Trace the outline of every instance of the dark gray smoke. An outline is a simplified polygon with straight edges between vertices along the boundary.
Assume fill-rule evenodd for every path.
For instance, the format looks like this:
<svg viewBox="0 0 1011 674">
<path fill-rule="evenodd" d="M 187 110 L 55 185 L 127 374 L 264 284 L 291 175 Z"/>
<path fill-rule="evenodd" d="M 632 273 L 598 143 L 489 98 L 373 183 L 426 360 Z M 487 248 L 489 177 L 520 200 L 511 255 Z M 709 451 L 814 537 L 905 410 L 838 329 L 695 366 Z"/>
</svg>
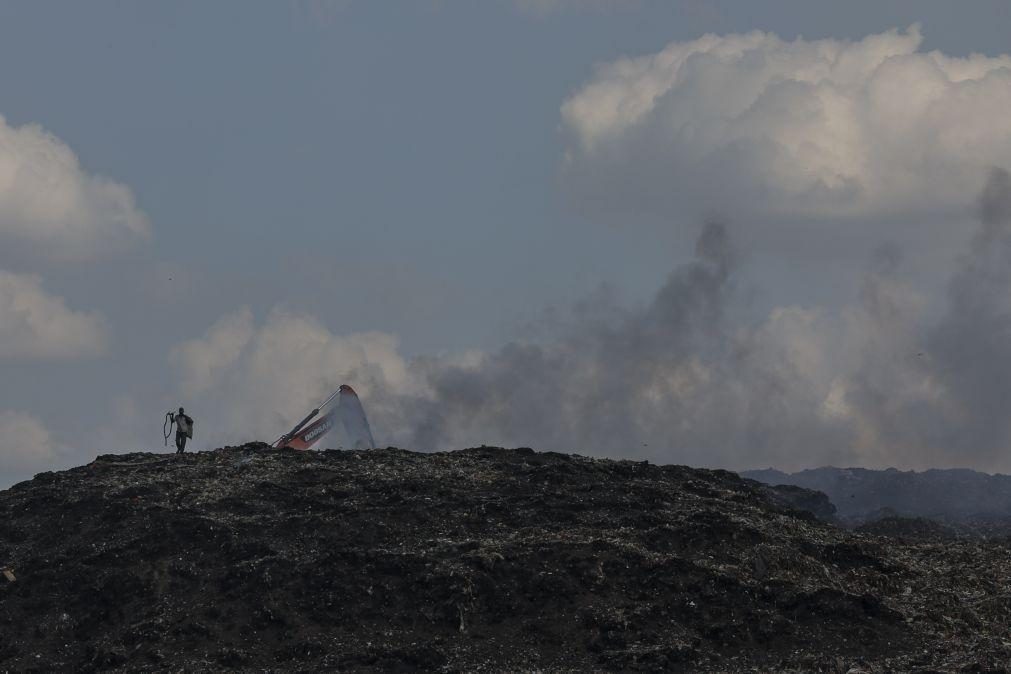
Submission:
<svg viewBox="0 0 1011 674">
<path fill-rule="evenodd" d="M 910 466 L 970 466 L 1006 470 L 1011 469 L 1009 407 L 1011 400 L 1011 177 L 1004 169 L 993 169 L 979 200 L 980 225 L 968 250 L 959 263 L 948 283 L 945 313 L 934 325 L 920 325 L 904 294 L 894 291 L 893 271 L 869 275 L 862 300 L 871 318 L 866 333 L 872 341 L 864 346 L 862 361 L 854 372 L 848 398 L 879 451 L 893 463 Z"/>
<path fill-rule="evenodd" d="M 935 374 L 948 396 L 949 406 L 945 411 L 950 421 L 948 437 L 943 437 L 943 444 L 971 460 L 986 462 L 998 459 L 1009 452 L 1011 389 L 1011 177 L 1005 169 L 993 169 L 979 200 L 981 226 L 968 253 L 950 282 L 947 315 L 931 334 L 929 342 Z"/>
<path fill-rule="evenodd" d="M 528 445 L 544 449 L 738 468 L 773 465 L 793 469 L 828 464 L 914 467 L 963 465 L 991 469 L 1011 469 L 1011 458 L 1006 455 L 1011 432 L 1011 182 L 1007 171 L 994 169 L 979 200 L 981 228 L 950 280 L 946 308 L 939 321 L 925 322 L 929 301 L 901 280 L 901 248 L 891 243 L 874 254 L 854 305 L 837 315 L 815 309 L 784 307 L 758 322 L 744 320 L 736 287 L 738 259 L 726 226 L 710 221 L 698 237 L 694 259 L 674 270 L 649 305 L 632 311 L 604 302 L 593 311 L 582 311 L 548 343 L 518 340 L 468 366 L 431 358 L 413 363 L 414 374 L 427 385 L 426 393 L 411 397 L 390 394 L 375 401 L 377 426 L 396 430 L 387 437 L 401 445 L 425 449 L 444 449 L 476 444 Z"/>
<path fill-rule="evenodd" d="M 376 412 L 394 427 L 412 429 L 397 441 L 409 446 L 430 449 L 476 444 L 532 445 L 539 448 L 707 464 L 730 464 L 749 454 L 793 464 L 789 457 L 827 440 L 842 448 L 845 431 L 817 418 L 818 397 L 783 347 L 762 326 L 742 327 L 731 320 L 738 259 L 724 225 L 710 221 L 697 240 L 695 259 L 674 271 L 649 305 L 634 311 L 607 305 L 582 315 L 556 340 L 545 345 L 515 340 L 474 367 L 452 366 L 433 360 L 414 364 L 431 388 L 431 395 L 421 399 L 395 398 Z"/>
</svg>

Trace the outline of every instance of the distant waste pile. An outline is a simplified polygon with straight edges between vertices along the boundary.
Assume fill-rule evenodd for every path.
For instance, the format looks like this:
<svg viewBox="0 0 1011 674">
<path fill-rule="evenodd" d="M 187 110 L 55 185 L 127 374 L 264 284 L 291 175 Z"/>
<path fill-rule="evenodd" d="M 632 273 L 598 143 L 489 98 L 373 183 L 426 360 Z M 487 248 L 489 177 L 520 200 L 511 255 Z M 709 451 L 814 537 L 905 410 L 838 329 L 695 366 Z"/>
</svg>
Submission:
<svg viewBox="0 0 1011 674">
<path fill-rule="evenodd" d="M 0 495 L 0 671 L 272 670 L 583 671 L 605 670 L 867 672 L 996 668 L 1011 661 L 1011 602 L 1004 587 L 1011 574 L 1011 551 L 1004 543 L 933 537 L 927 526 L 916 539 L 903 540 L 842 530 L 790 504 L 832 515 L 825 496 L 801 489 L 776 490 L 725 472 L 489 448 L 426 455 L 399 450 L 301 452 L 250 445 L 196 454 L 102 456 L 87 466 L 60 473 L 45 473 Z"/>
<path fill-rule="evenodd" d="M 744 477 L 772 485 L 793 485 L 822 492 L 827 495 L 837 510 L 839 518 L 845 523 L 860 524 L 891 517 L 927 518 L 947 525 L 959 533 L 1004 536 L 1011 535 L 1011 476 L 988 474 L 966 469 L 933 469 L 920 472 L 910 471 L 823 467 L 790 474 L 772 469 L 741 472 Z"/>
</svg>

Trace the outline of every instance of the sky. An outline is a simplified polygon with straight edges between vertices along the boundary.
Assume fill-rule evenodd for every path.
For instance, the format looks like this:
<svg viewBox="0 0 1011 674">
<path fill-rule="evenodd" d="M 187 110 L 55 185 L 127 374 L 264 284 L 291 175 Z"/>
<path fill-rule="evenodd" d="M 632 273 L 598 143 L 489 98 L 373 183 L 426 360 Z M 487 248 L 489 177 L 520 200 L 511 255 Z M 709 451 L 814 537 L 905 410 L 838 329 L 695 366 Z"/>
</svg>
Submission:
<svg viewBox="0 0 1011 674">
<path fill-rule="evenodd" d="M 0 5 L 0 486 L 112 452 L 166 451 L 160 431 L 165 412 L 183 405 L 196 420 L 194 450 L 274 438 L 342 382 L 359 390 L 379 443 L 427 451 L 494 444 L 737 469 L 856 465 L 913 469 L 955 466 L 1011 472 L 1011 179 L 1011 8 L 1004 1 L 742 2 L 695 0 L 457 0 L 126 3 L 34 1 Z"/>
</svg>

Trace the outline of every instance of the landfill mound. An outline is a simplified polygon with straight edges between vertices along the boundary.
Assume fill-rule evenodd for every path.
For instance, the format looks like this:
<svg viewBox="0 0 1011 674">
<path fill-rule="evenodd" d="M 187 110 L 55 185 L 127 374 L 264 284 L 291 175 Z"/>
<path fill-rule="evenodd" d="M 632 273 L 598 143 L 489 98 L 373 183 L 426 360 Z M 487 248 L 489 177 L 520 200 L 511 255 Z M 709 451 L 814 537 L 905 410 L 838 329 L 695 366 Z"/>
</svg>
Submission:
<svg viewBox="0 0 1011 674">
<path fill-rule="evenodd" d="M 401 450 L 296 452 L 251 445 L 177 456 L 151 454 L 107 455 L 72 471 L 42 474 L 0 495 L 0 670 L 29 671 L 615 671 L 995 671 L 1011 660 L 1008 546 L 977 540 L 898 540 L 839 529 L 784 501 L 825 505 L 818 495 L 792 490 L 786 495 L 728 472 L 492 448 L 425 455 Z"/>
<path fill-rule="evenodd" d="M 858 468 L 823 467 L 790 473 L 769 469 L 742 472 L 742 476 L 772 485 L 792 485 L 825 493 L 837 509 L 840 520 L 855 525 L 894 515 L 910 518 L 928 518 L 945 524 L 964 534 L 990 536 L 1005 536 L 1011 533 L 1011 476 L 998 474 L 994 475 L 966 469 L 933 469 L 920 472 L 893 469 L 877 470 Z"/>
</svg>

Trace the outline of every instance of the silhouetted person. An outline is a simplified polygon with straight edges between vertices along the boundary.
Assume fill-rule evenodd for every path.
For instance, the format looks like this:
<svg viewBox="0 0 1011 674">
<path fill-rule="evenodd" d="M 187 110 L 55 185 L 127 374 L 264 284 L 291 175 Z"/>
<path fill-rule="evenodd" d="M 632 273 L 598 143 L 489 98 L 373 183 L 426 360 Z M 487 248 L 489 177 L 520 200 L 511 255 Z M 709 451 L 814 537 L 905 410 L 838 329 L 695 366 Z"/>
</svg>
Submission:
<svg viewBox="0 0 1011 674">
<path fill-rule="evenodd" d="M 176 427 L 175 443 L 177 448 L 177 453 L 182 453 L 184 452 L 187 439 L 192 437 L 193 427 L 193 419 L 184 413 L 184 409 L 180 407 L 177 414 L 170 414 L 171 421 L 175 423 Z"/>
</svg>

